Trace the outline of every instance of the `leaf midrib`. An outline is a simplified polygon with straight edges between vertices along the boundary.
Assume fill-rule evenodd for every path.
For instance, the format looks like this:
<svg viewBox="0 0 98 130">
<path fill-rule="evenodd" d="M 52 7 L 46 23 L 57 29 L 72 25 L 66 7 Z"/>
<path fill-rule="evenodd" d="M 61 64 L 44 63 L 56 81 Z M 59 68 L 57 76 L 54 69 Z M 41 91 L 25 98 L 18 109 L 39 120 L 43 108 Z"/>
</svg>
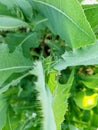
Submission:
<svg viewBox="0 0 98 130">
<path fill-rule="evenodd" d="M 37 1 L 33 0 L 34 2 L 39 3 L 40 3 L 54 9 L 58 11 L 58 12 L 66 17 L 67 17 L 67 19 L 73 23 L 80 31 L 84 33 L 91 39 L 94 39 L 86 32 L 78 25 L 77 24 L 77 23 L 64 12 L 60 10 L 56 7 L 47 3 L 41 1 Z M 93 32 L 93 31 L 92 30 L 92 32 Z"/>
<path fill-rule="evenodd" d="M 9 67 L 0 69 L 0 72 L 5 71 L 7 71 L 17 69 L 21 69 L 32 68 L 32 66 L 12 66 L 14 67 Z"/>
</svg>

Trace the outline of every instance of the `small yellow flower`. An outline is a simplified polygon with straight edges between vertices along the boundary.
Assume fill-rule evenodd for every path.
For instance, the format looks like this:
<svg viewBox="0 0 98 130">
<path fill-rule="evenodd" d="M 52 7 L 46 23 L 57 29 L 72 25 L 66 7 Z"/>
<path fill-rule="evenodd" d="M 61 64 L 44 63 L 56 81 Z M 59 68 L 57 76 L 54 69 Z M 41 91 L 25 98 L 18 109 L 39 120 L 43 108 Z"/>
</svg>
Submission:
<svg viewBox="0 0 98 130">
<path fill-rule="evenodd" d="M 84 108 L 89 107 L 93 105 L 97 103 L 96 102 L 97 94 L 94 94 L 90 96 L 84 96 L 83 101 L 83 106 L 86 107 Z"/>
<path fill-rule="evenodd" d="M 93 93 L 90 95 L 88 95 L 86 91 L 80 91 L 82 92 L 78 92 L 74 98 L 74 100 L 77 106 L 78 106 L 82 109 L 86 110 L 90 110 L 91 109 L 97 105 L 98 94 L 97 93 Z"/>
</svg>

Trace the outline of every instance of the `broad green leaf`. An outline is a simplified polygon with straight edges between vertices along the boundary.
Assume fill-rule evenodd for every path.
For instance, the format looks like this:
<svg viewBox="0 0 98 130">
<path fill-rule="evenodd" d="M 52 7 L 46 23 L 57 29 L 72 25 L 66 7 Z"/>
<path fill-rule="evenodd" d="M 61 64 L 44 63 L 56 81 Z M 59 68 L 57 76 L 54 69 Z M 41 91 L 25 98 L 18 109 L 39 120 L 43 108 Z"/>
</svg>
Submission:
<svg viewBox="0 0 98 130">
<path fill-rule="evenodd" d="M 10 17 L 11 13 L 10 10 L 4 5 L 0 3 L 0 15 L 9 15 Z"/>
<path fill-rule="evenodd" d="M 6 44 L 0 44 L 0 87 L 8 77 L 12 75 L 11 74 L 15 73 L 16 72 L 21 72 L 31 68 L 33 67 L 31 67 L 32 63 L 29 59 L 26 59 L 23 55 L 21 50 L 17 48 L 13 53 L 9 53 L 9 50 Z"/>
<path fill-rule="evenodd" d="M 93 89 L 98 90 L 98 74 L 94 74 L 96 75 L 86 76 L 81 76 L 82 80 L 82 83 L 87 87 L 91 89 Z"/>
<path fill-rule="evenodd" d="M 23 52 L 26 57 L 30 57 L 30 48 L 37 48 L 39 46 L 40 42 L 40 34 L 35 32 L 31 33 L 29 33 L 23 40 L 20 44 L 20 45 L 23 49 Z"/>
<path fill-rule="evenodd" d="M 88 47 L 85 47 L 71 51 L 67 52 L 67 51 L 63 54 L 61 60 L 60 58 L 54 66 L 55 69 L 60 70 L 66 69 L 66 67 L 71 66 L 86 65 L 97 65 L 98 63 L 98 40 L 95 44 L 87 46 Z"/>
<path fill-rule="evenodd" d="M 39 102 L 40 100 L 41 106 L 40 110 L 41 109 L 42 116 L 43 118 L 41 124 L 43 125 L 41 126 L 42 128 L 40 129 L 45 130 L 56 130 L 56 124 L 55 124 L 53 112 L 52 107 L 52 99 L 50 91 L 48 87 L 46 86 L 45 81 L 44 72 L 42 64 L 40 61 L 36 61 L 34 68 L 31 72 L 31 74 L 35 75 L 37 77 L 37 81 L 35 83 L 35 89 L 36 89 L 38 93 L 38 97 L 37 98 Z"/>
<path fill-rule="evenodd" d="M 19 8 L 20 6 L 20 8 L 23 12 L 23 13 L 27 19 L 31 21 L 32 17 L 32 7 L 28 1 L 26 0 L 14 0 L 16 3 Z"/>
<path fill-rule="evenodd" d="M 7 108 L 8 106 L 6 97 L 4 95 L 0 94 L 0 130 L 2 130 L 2 129 L 4 126 L 6 122 L 6 118 Z"/>
<path fill-rule="evenodd" d="M 32 2 L 33 7 L 43 14 L 44 16 L 48 18 L 49 26 L 52 31 L 56 34 L 60 35 L 61 38 L 66 41 L 71 48 L 78 48 L 84 46 L 86 46 L 95 42 L 95 37 L 93 32 L 86 18 L 82 8 L 80 4 L 77 0 L 70 0 L 70 3 L 69 0 L 40 0 L 28 0 Z"/>
<path fill-rule="evenodd" d="M 0 19 L 0 31 L 13 30 L 14 30 L 24 27 L 28 27 L 28 24 L 21 20 L 13 17 L 3 16 L 1 14 Z"/>
<path fill-rule="evenodd" d="M 90 4 L 92 5 L 85 5 L 83 6 L 85 14 L 89 22 L 95 33 L 97 33 L 98 31 L 98 4 L 93 4 L 95 5 Z"/>
<path fill-rule="evenodd" d="M 9 83 L 6 85 L 5 85 L 1 88 L 0 89 L 0 94 L 4 93 L 5 92 L 12 86 L 14 86 L 20 83 L 21 80 L 25 77 L 29 75 L 29 73 L 27 73 L 13 80 Z"/>
<path fill-rule="evenodd" d="M 74 79 L 74 70 L 72 70 L 71 74 L 66 84 L 63 84 L 63 85 L 59 83 L 58 84 L 55 90 L 54 91 L 53 107 L 54 114 L 56 123 L 56 130 L 61 130 L 61 124 L 64 120 L 64 116 L 67 110 L 68 104 L 68 99 L 70 94 L 70 90 Z"/>
<path fill-rule="evenodd" d="M 24 19 L 23 13 L 19 6 L 16 4 L 14 0 L 8 0 L 10 1 L 6 0 L 2 0 L 4 1 L 0 0 L 0 4 L 4 6 L 6 6 L 4 7 L 6 8 L 3 12 L 1 7 L 1 11 L 0 14 L 2 15 L 9 16 L 13 16 L 20 19 Z M 7 11 L 8 9 L 8 13 Z"/>
<path fill-rule="evenodd" d="M 16 49 L 16 47 L 20 45 L 21 42 L 25 39 L 26 35 L 26 34 L 21 33 L 17 32 L 15 33 L 8 33 L 5 39 L 4 39 L 6 44 L 8 44 L 9 51 L 12 52 Z M 11 45 L 11 43 L 12 43 L 12 44 Z M 28 44 L 29 44 L 29 43 L 28 42 Z"/>
<path fill-rule="evenodd" d="M 26 36 L 24 40 L 20 43 L 23 47 L 24 48 L 30 48 L 31 47 L 36 48 L 39 46 L 40 42 L 39 39 L 40 41 L 39 37 L 39 33 L 33 32 L 35 33 L 31 33 Z M 28 44 L 27 45 L 27 43 L 28 43 Z M 29 47 L 29 46 L 30 46 L 30 47 Z"/>
<path fill-rule="evenodd" d="M 39 46 L 40 42 L 40 34 L 35 32 L 33 33 L 24 33 L 26 34 L 22 33 L 9 33 L 5 39 L 5 41 L 8 45 L 10 51 L 13 52 L 17 46 L 21 46 L 23 50 L 23 52 L 26 57 L 30 57 L 31 56 L 30 53 L 30 48 L 37 48 Z M 9 44 L 12 43 L 14 44 Z"/>
<path fill-rule="evenodd" d="M 8 6 L 6 7 L 10 9 L 15 5 L 15 1 L 13 0 L 0 0 L 0 3 L 6 6 Z"/>
</svg>

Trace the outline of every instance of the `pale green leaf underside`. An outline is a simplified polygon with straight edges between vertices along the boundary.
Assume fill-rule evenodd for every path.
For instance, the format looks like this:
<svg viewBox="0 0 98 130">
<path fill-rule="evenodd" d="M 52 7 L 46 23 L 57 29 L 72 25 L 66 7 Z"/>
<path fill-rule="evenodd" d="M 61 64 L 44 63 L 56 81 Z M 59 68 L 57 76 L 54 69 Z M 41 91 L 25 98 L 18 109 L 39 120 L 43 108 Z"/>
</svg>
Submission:
<svg viewBox="0 0 98 130">
<path fill-rule="evenodd" d="M 12 74 L 16 72 L 21 72 L 26 70 L 32 67 L 31 64 L 32 66 L 32 62 L 24 57 L 22 53 L 19 49 L 16 49 L 15 52 L 11 53 L 10 54 L 6 44 L 1 44 L 0 47 L 0 87 L 2 83 L 4 83 L 5 80 Z"/>
<path fill-rule="evenodd" d="M 28 27 L 28 24 L 21 20 L 16 18 L 6 16 L 2 16 L 1 14 L 0 19 L 0 31 L 13 30 L 14 30 L 24 27 Z"/>
<path fill-rule="evenodd" d="M 97 44 L 89 45 L 89 46 L 78 49 L 72 51 L 66 52 L 62 55 L 62 58 L 58 60 L 59 61 L 55 64 L 54 68 L 58 70 L 62 70 L 69 66 L 73 66 L 84 65 L 97 65 L 98 63 L 98 42 L 95 43 Z"/>
<path fill-rule="evenodd" d="M 41 105 L 41 111 L 43 115 L 41 116 L 43 117 L 42 121 L 41 125 L 42 123 L 42 128 L 40 129 L 45 130 L 56 130 L 56 124 L 55 124 L 53 112 L 52 107 L 52 99 L 51 94 L 49 89 L 46 85 L 45 83 L 45 79 L 43 69 L 42 63 L 39 61 L 38 60 L 35 64 L 35 66 L 33 70 L 32 69 L 31 74 L 35 75 L 36 77 L 37 75 L 37 80 L 35 84 L 35 89 L 36 89 L 38 93 L 38 97 L 36 98 L 40 101 Z"/>
<path fill-rule="evenodd" d="M 78 1 L 76 0 L 70 0 L 70 3 L 69 0 L 41 0 L 43 1 L 37 0 L 32 0 L 32 4 L 34 8 L 39 10 L 42 14 L 48 18 L 49 24 L 50 29 L 55 33 L 60 35 L 62 39 L 63 39 L 67 42 L 70 47 L 74 48 L 78 48 L 95 42 L 95 37 L 93 32 L 84 14 L 83 10 L 80 5 Z"/>
</svg>

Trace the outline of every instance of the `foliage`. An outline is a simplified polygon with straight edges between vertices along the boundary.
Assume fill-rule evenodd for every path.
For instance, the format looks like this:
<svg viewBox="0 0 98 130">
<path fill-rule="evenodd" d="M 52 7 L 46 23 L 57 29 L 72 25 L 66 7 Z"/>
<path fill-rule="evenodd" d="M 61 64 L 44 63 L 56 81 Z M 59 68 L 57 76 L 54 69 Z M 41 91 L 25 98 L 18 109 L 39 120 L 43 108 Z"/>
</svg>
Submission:
<svg viewBox="0 0 98 130">
<path fill-rule="evenodd" d="M 98 16 L 98 5 L 81 5 L 82 0 L 24 0 L 0 0 L 0 130 L 89 130 L 97 130 L 98 126 L 98 82 L 97 84 L 98 76 Z"/>
</svg>

